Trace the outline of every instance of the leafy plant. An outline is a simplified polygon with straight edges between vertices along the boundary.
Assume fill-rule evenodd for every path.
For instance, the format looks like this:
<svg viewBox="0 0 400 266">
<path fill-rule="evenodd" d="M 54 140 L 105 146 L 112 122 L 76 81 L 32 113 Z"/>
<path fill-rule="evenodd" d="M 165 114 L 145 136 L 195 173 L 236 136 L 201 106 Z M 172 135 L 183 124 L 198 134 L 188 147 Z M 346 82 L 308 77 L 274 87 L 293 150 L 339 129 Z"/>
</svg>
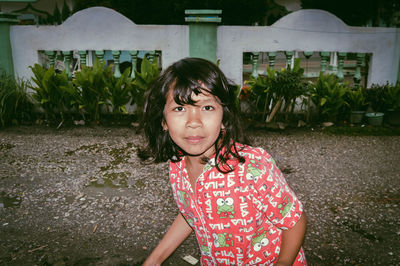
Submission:
<svg viewBox="0 0 400 266">
<path fill-rule="evenodd" d="M 89 120 L 98 123 L 100 122 L 101 110 L 102 105 L 110 104 L 106 101 L 109 99 L 109 92 L 107 88 L 108 78 L 113 74 L 103 74 L 106 73 L 111 73 L 111 65 L 104 69 L 104 63 L 102 63 L 98 60 L 96 60 L 92 67 L 82 66 L 81 71 L 77 72 L 75 78 L 73 81 L 74 86 L 75 87 L 68 91 L 72 98 L 71 102 L 82 114 L 85 120 L 88 119 L 85 115 L 86 112 L 89 115 Z"/>
<path fill-rule="evenodd" d="M 365 111 L 369 104 L 366 100 L 366 94 L 364 89 L 360 86 L 356 87 L 358 88 L 347 90 L 345 96 L 345 102 L 346 106 L 348 106 L 351 111 Z"/>
<path fill-rule="evenodd" d="M 255 119 L 265 121 L 266 114 L 269 113 L 269 107 L 271 100 L 271 94 L 269 94 L 270 82 L 271 77 L 275 76 L 275 70 L 271 69 L 267 69 L 268 75 L 260 75 L 256 77 L 251 76 L 249 80 L 245 82 L 245 86 L 246 90 L 241 92 L 243 92 L 242 96 L 242 100 L 245 100 L 249 102 L 252 109 L 251 111 L 255 114 Z M 258 116 L 261 115 L 261 117 Z"/>
<path fill-rule="evenodd" d="M 111 103 L 112 109 L 114 114 L 127 114 L 126 105 L 130 102 L 131 98 L 130 92 L 131 92 L 133 86 L 132 81 L 130 77 L 130 68 L 127 68 L 122 74 L 119 78 L 114 77 L 113 73 L 109 71 L 105 71 L 106 79 L 106 83 L 109 93 L 109 99 Z"/>
<path fill-rule="evenodd" d="M 286 120 L 288 120 L 288 115 L 293 113 L 296 103 L 296 99 L 301 96 L 306 94 L 306 90 L 307 86 L 302 78 L 304 71 L 304 69 L 300 67 L 300 58 L 296 58 L 292 69 L 289 67 L 279 72 L 276 72 L 276 76 L 271 80 L 271 84 L 270 93 L 272 92 L 276 101 L 270 115 L 267 120 L 267 122 L 271 121 L 279 108 L 283 109 L 286 114 Z"/>
<path fill-rule="evenodd" d="M 387 82 L 385 85 L 381 85 L 373 84 L 370 89 L 369 87 L 366 91 L 366 96 L 367 100 L 370 104 L 370 106 L 373 110 L 375 112 L 384 112 L 387 108 L 385 101 L 385 95 L 388 90 L 390 86 Z"/>
<path fill-rule="evenodd" d="M 65 112 L 71 108 L 69 96 L 66 92 L 70 89 L 71 85 L 70 81 L 68 79 L 66 72 L 58 73 L 55 70 L 53 66 L 47 69 L 36 63 L 33 67 L 30 67 L 34 75 L 32 78 L 35 84 L 29 86 L 34 92 L 32 96 L 39 106 L 43 108 L 47 120 L 60 122 L 60 126 L 64 120 L 64 116 Z"/>
<path fill-rule="evenodd" d="M 279 110 L 283 110 L 286 114 L 286 120 L 288 119 L 288 115 L 293 113 L 297 98 L 307 93 L 307 86 L 302 77 L 304 70 L 300 66 L 300 59 L 296 59 L 292 70 L 290 67 L 279 71 L 267 68 L 267 75 L 259 75 L 257 78 L 251 77 L 247 83 L 251 89 L 250 100 L 249 100 L 254 107 L 257 113 L 262 113 L 261 119 L 264 121 L 268 113 L 267 123 L 268 122 L 272 121 Z"/>
<path fill-rule="evenodd" d="M 321 72 L 316 84 L 310 88 L 310 93 L 311 99 L 317 108 L 319 118 L 323 120 L 332 122 L 336 122 L 341 111 L 345 103 L 344 95 L 345 95 L 347 90 L 349 90 L 349 85 L 340 83 L 337 77 L 333 74 L 326 74 L 326 75 Z"/>
<path fill-rule="evenodd" d="M 131 90 L 131 94 L 133 99 L 132 104 L 136 103 L 136 115 L 140 118 L 142 114 L 144 103 L 144 95 L 152 83 L 160 74 L 158 66 L 158 61 L 156 58 L 151 64 L 145 56 L 141 64 L 141 71 L 139 72 L 135 70 L 135 80 L 133 81 L 133 85 Z"/>
<path fill-rule="evenodd" d="M 32 118 L 33 110 L 33 105 L 32 100 L 30 96 L 26 90 L 27 86 L 27 82 L 22 80 L 15 80 L 12 76 L 8 75 L 4 72 L 0 72 L 0 125 L 3 127 L 12 123 L 13 122 L 21 123 Z"/>
<path fill-rule="evenodd" d="M 386 108 L 389 109 L 396 111 L 400 110 L 400 82 L 397 82 L 396 85 L 392 85 L 387 87 L 387 89 L 384 94 L 384 99 Z"/>
</svg>

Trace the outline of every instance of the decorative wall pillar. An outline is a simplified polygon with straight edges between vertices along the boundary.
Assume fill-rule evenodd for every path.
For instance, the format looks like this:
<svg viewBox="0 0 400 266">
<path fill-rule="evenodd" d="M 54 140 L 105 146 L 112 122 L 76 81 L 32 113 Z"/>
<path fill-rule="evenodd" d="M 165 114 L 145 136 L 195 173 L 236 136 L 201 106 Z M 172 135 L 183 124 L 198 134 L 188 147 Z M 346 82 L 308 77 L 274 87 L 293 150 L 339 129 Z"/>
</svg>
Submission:
<svg viewBox="0 0 400 266">
<path fill-rule="evenodd" d="M 327 61 L 330 55 L 330 53 L 328 52 L 320 52 L 321 60 L 321 72 L 325 73 L 327 64 Z"/>
<path fill-rule="evenodd" d="M 82 66 L 86 66 L 87 65 L 86 58 L 87 52 L 84 50 L 79 50 L 78 52 L 80 60 L 80 65 L 82 69 Z"/>
<path fill-rule="evenodd" d="M 330 58 L 329 69 L 335 72 L 337 71 L 338 65 L 338 57 L 337 52 L 331 52 L 330 54 Z"/>
<path fill-rule="evenodd" d="M 72 73 L 70 67 L 72 59 L 72 51 L 62 51 L 62 53 L 64 57 L 64 65 L 68 78 L 72 78 Z"/>
<path fill-rule="evenodd" d="M 269 68 L 274 69 L 276 54 L 277 56 L 277 52 L 268 52 L 269 66 Z"/>
<path fill-rule="evenodd" d="M 184 21 L 189 22 L 189 53 L 190 57 L 198 57 L 206 59 L 216 63 L 217 61 L 217 24 L 221 22 L 221 18 L 217 16 L 222 13 L 222 10 L 185 10 L 186 16 Z"/>
<path fill-rule="evenodd" d="M 292 51 L 285 51 L 284 54 L 285 52 L 286 60 L 286 67 L 289 68 L 289 67 L 292 68 L 293 66 L 293 60 L 294 52 Z"/>
<path fill-rule="evenodd" d="M 135 77 L 135 73 L 137 62 L 138 55 L 139 51 L 135 50 L 129 50 L 129 53 L 131 57 L 131 65 L 132 63 L 131 72 L 131 78 L 134 79 Z"/>
<path fill-rule="evenodd" d="M 252 62 L 252 73 L 251 75 L 256 78 L 257 76 L 258 78 L 258 64 L 259 56 L 259 52 L 252 52 L 252 58 L 251 56 Z"/>
<path fill-rule="evenodd" d="M 52 65 L 54 68 L 56 56 L 56 51 L 50 50 L 45 50 L 44 52 L 46 56 L 48 56 L 50 68 Z"/>
<path fill-rule="evenodd" d="M 100 62 L 101 63 L 105 62 L 104 61 L 104 50 L 96 50 L 95 53 L 96 57 Z"/>
<path fill-rule="evenodd" d="M 147 53 L 147 57 L 150 63 L 152 64 L 154 60 L 156 52 L 155 54 L 155 51 L 150 51 Z"/>
<path fill-rule="evenodd" d="M 114 61 L 114 77 L 119 78 L 121 77 L 121 74 L 119 66 L 120 64 L 120 56 L 121 52 L 118 50 L 112 50 L 112 54 Z"/>
<path fill-rule="evenodd" d="M 354 81 L 355 85 L 359 86 L 361 82 L 361 66 L 363 65 L 365 58 L 365 53 L 357 53 L 356 56 L 357 59 L 356 64 L 356 68 L 354 77 Z"/>
<path fill-rule="evenodd" d="M 339 80 L 339 81 L 343 81 L 344 79 L 343 66 L 344 68 L 344 60 L 346 57 L 347 53 L 343 52 L 340 52 L 337 54 L 338 58 L 338 69 L 337 76 Z"/>
<path fill-rule="evenodd" d="M 309 60 L 313 54 L 313 52 L 311 51 L 303 51 L 303 55 L 305 56 L 306 60 L 306 62 L 305 71 L 303 75 L 307 77 L 309 75 L 308 72 L 308 66 Z"/>
<path fill-rule="evenodd" d="M 12 55 L 12 51 L 10 39 L 10 25 L 18 23 L 17 16 L 20 14 L 12 13 L 8 13 L 0 12 L 0 69 L 5 71 L 5 73 L 9 75 L 14 76 L 14 68 Z"/>
<path fill-rule="evenodd" d="M 311 51 L 304 51 L 303 53 L 307 60 L 313 55 L 313 52 Z"/>
</svg>

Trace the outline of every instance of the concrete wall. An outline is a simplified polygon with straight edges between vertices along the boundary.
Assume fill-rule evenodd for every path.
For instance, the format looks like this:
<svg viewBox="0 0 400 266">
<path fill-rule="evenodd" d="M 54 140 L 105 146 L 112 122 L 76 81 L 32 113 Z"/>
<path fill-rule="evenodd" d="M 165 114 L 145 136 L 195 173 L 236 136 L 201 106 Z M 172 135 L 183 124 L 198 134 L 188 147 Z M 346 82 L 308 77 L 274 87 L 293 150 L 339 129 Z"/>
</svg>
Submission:
<svg viewBox="0 0 400 266">
<path fill-rule="evenodd" d="M 242 84 L 242 56 L 243 52 L 260 51 L 320 51 L 362 53 L 372 53 L 372 59 L 369 70 L 368 79 L 368 87 L 372 84 L 383 84 L 388 81 L 392 83 L 396 82 L 399 67 L 400 49 L 400 29 L 392 28 L 350 27 L 335 16 L 325 11 L 319 10 L 299 10 L 282 18 L 271 26 L 250 27 L 238 26 L 222 26 L 218 28 L 218 56 L 221 60 L 220 65 L 221 69 L 238 84 Z"/>
<path fill-rule="evenodd" d="M 162 50 L 162 68 L 181 58 L 189 56 L 189 35 L 188 26 L 136 25 L 133 22 L 114 10 L 102 7 L 93 7 L 76 13 L 65 21 L 62 25 L 56 26 L 12 26 L 10 32 L 15 74 L 20 77 L 27 78 L 31 78 L 32 72 L 28 67 L 33 65 L 39 62 L 38 50 L 63 50 L 67 51 L 72 50 Z"/>
<path fill-rule="evenodd" d="M 271 26 L 254 27 L 238 26 L 219 26 L 217 32 L 217 56 L 220 60 L 220 67 L 235 83 L 242 84 L 243 52 L 260 51 L 327 51 L 371 53 L 372 57 L 368 78 L 368 85 L 396 82 L 399 69 L 400 47 L 400 29 L 392 28 L 379 28 L 349 27 L 339 19 L 330 13 L 319 10 L 299 10 L 284 17 Z M 158 25 L 137 25 L 122 15 L 110 9 L 101 7 L 94 7 L 76 13 L 60 26 L 11 26 L 11 43 L 16 76 L 30 78 L 32 74 L 28 67 L 38 62 L 38 50 L 161 50 L 163 68 L 173 62 L 189 55 L 189 26 L 183 25 L 179 26 L 175 25 L 162 26 Z"/>
</svg>

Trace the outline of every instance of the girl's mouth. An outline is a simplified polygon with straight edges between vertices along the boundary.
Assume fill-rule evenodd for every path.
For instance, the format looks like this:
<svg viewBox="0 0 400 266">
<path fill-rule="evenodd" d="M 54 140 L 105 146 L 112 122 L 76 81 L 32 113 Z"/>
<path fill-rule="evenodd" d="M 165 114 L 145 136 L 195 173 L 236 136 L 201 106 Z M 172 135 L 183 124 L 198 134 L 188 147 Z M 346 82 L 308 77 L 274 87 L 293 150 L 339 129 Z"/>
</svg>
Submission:
<svg viewBox="0 0 400 266">
<path fill-rule="evenodd" d="M 196 144 L 202 141 L 203 139 L 203 137 L 199 136 L 190 136 L 185 139 L 190 143 L 195 144 Z"/>
</svg>

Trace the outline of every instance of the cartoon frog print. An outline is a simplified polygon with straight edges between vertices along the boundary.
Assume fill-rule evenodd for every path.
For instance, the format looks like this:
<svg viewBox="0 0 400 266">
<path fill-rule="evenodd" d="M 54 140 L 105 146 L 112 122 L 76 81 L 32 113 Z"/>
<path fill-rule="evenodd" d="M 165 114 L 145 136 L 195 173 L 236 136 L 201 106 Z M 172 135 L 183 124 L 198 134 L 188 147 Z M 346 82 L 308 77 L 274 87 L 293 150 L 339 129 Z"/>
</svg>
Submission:
<svg viewBox="0 0 400 266">
<path fill-rule="evenodd" d="M 225 199 L 221 198 L 218 198 L 216 202 L 217 204 L 217 213 L 219 216 L 219 218 L 229 218 L 234 218 L 235 211 L 234 210 L 234 202 L 233 198 L 229 197 Z"/>
<path fill-rule="evenodd" d="M 250 160 L 250 163 L 247 165 L 248 169 L 247 167 L 246 179 L 249 180 L 254 180 L 256 183 L 258 179 L 262 174 L 262 172 L 260 169 L 261 165 L 260 165 L 259 161 L 254 160 Z"/>
<path fill-rule="evenodd" d="M 286 200 L 287 196 L 285 196 L 283 200 L 283 203 L 279 204 L 278 207 L 280 209 L 279 212 L 281 213 L 282 217 L 284 217 L 289 213 L 292 206 L 293 206 L 293 202 L 292 204 L 288 198 L 286 203 Z"/>
<path fill-rule="evenodd" d="M 252 242 L 253 250 L 256 252 L 260 251 L 261 249 L 269 244 L 269 240 L 267 238 L 267 233 L 268 232 L 264 231 L 262 233 L 254 237 L 253 236 Z"/>
<path fill-rule="evenodd" d="M 233 246 L 232 234 L 229 234 L 225 232 L 225 233 L 218 234 L 214 233 L 212 235 L 214 239 L 214 243 L 215 247 L 220 248 L 224 247 L 228 247 Z M 230 241 L 230 246 L 229 244 Z"/>
<path fill-rule="evenodd" d="M 209 247 L 206 245 L 201 245 L 201 249 L 202 253 L 208 256 L 211 254 L 210 251 Z"/>
<path fill-rule="evenodd" d="M 189 205 L 187 201 L 189 199 L 189 195 L 184 191 L 182 191 L 178 190 L 177 193 L 179 201 L 180 202 L 186 206 L 190 206 Z"/>
</svg>

